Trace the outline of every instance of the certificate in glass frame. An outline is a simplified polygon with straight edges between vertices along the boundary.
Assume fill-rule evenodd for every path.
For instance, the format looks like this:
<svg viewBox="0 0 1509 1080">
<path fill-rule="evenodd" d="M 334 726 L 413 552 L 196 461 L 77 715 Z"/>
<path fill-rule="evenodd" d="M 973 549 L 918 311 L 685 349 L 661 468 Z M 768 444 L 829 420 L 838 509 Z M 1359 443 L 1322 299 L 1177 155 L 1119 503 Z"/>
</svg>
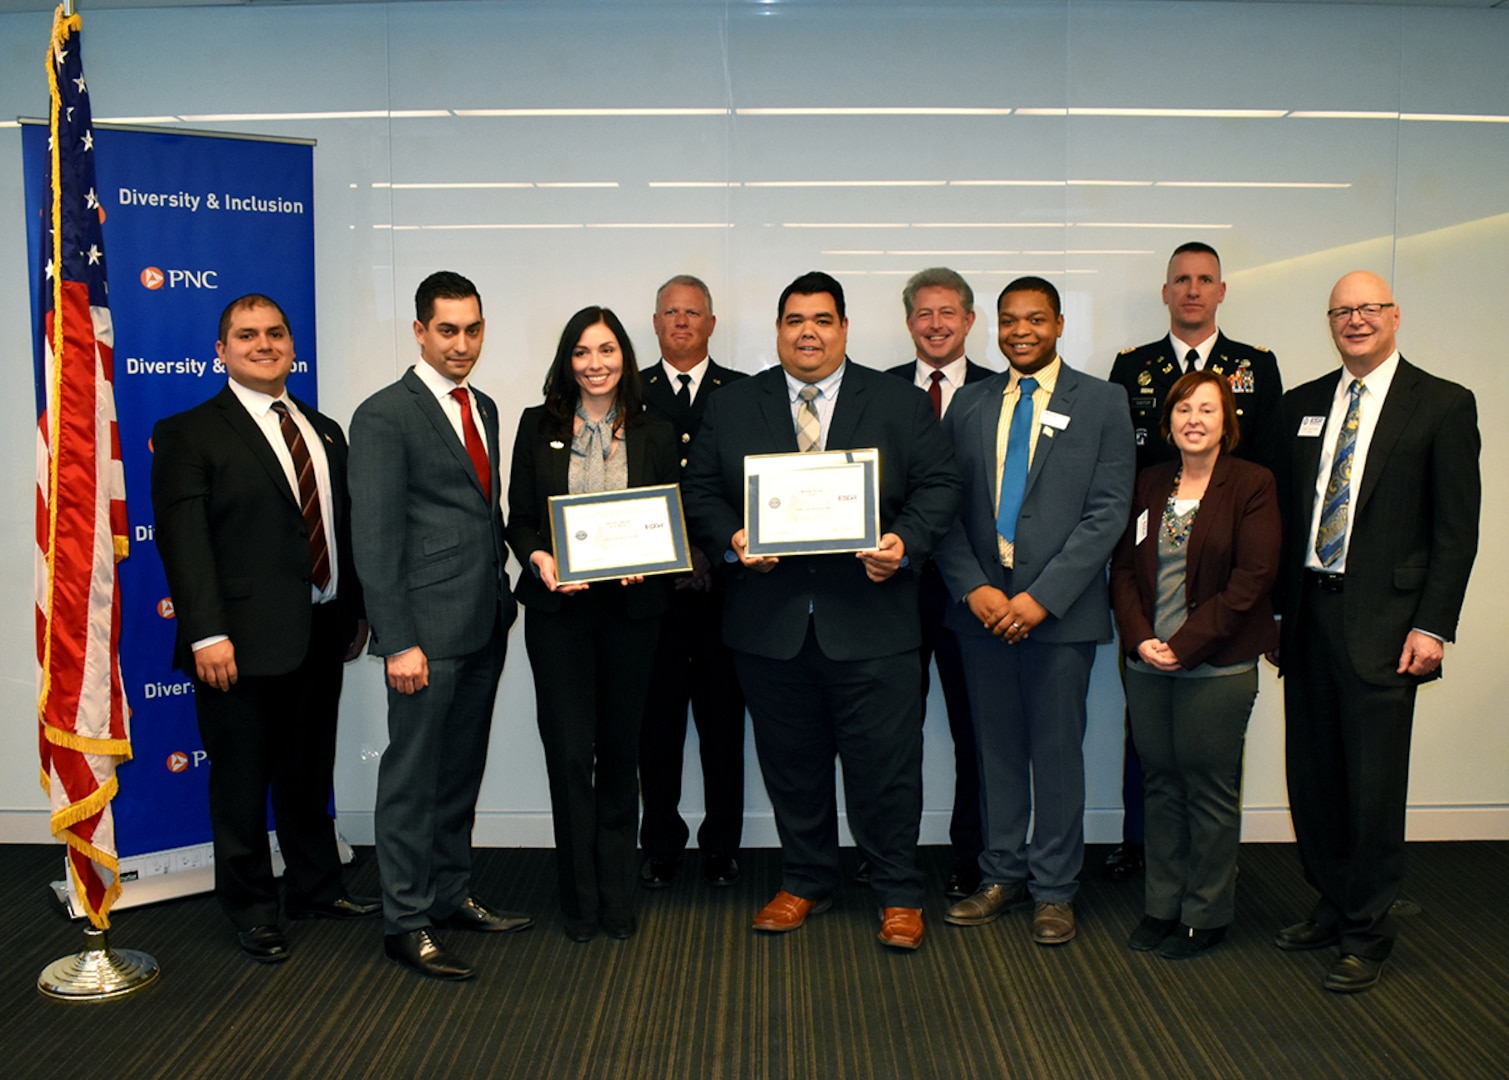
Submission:
<svg viewBox="0 0 1509 1080">
<path fill-rule="evenodd" d="M 745 458 L 745 530 L 748 555 L 771 556 L 844 553 L 875 550 L 879 547 L 879 451 L 870 448 L 838 451 L 751 455 Z"/>
<path fill-rule="evenodd" d="M 690 571 L 692 567 L 679 486 L 671 484 L 574 495 L 561 495 L 549 497 L 552 550 L 557 566 L 557 578 L 562 583 L 578 583 Z"/>
</svg>

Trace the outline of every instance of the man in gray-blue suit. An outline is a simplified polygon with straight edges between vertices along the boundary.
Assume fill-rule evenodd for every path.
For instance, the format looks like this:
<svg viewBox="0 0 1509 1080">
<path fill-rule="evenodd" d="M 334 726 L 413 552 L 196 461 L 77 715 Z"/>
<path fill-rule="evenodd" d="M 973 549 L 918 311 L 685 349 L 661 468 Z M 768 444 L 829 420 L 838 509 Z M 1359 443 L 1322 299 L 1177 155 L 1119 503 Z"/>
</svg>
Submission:
<svg viewBox="0 0 1509 1080">
<path fill-rule="evenodd" d="M 479 294 L 472 282 L 453 272 L 437 272 L 419 284 L 413 330 L 422 361 L 358 408 L 351 423 L 353 549 L 358 571 L 370 584 L 371 653 L 384 658 L 389 702 L 389 741 L 379 768 L 374 827 L 383 893 L 386 953 L 427 977 L 469 979 L 473 969 L 442 946 L 433 928 L 504 932 L 532 926 L 529 916 L 493 910 L 470 893 L 471 832 L 486 756 L 496 687 L 503 667 L 507 632 L 517 613 L 506 574 L 499 478 L 499 419 L 494 401 L 466 384 L 480 355 L 485 327 Z"/>
<path fill-rule="evenodd" d="M 934 555 L 955 600 L 947 621 L 959 636 L 978 746 L 984 838 L 980 890 L 948 909 L 946 921 L 966 927 L 991 922 L 1006 910 L 1034 902 L 1032 939 L 1043 946 L 1067 943 L 1076 935 L 1073 901 L 1083 857 L 1084 770 L 1082 744 L 1086 726 L 1086 696 L 1096 643 L 1111 640 L 1105 565 L 1127 522 L 1134 475 L 1135 448 L 1124 390 L 1070 368 L 1056 354 L 1063 323 L 1058 290 L 1040 277 L 1013 280 L 998 297 L 998 341 L 1010 370 L 960 389 L 944 419 L 964 484 L 961 516 Z M 1035 802 L 1032 845 L 1026 837 Z"/>
</svg>

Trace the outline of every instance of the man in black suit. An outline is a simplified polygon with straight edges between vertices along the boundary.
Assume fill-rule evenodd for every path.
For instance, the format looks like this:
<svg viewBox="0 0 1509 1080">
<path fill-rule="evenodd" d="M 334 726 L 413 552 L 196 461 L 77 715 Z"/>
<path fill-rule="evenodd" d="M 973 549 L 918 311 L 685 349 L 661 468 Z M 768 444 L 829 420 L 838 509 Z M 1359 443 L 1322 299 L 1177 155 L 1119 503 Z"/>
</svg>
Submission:
<svg viewBox="0 0 1509 1080">
<path fill-rule="evenodd" d="M 922 694 L 924 708 L 929 690 L 929 664 L 935 659 L 954 748 L 955 788 L 949 831 L 954 863 L 944 891 L 951 899 L 961 899 L 977 891 L 980 878 L 979 857 L 983 847 L 979 800 L 979 777 L 974 735 L 958 639 L 943 621 L 952 600 L 936 564 L 930 559 L 921 569 L 920 591 Z M 975 321 L 973 290 L 961 275 L 949 268 L 937 267 L 922 270 L 909 279 L 902 291 L 906 322 L 915 347 L 915 361 L 888 369 L 889 373 L 907 380 L 928 393 L 936 417 L 941 421 L 960 386 L 988 378 L 992 371 L 966 358 L 967 336 Z"/>
<path fill-rule="evenodd" d="M 1212 246 L 1195 240 L 1176 247 L 1169 261 L 1161 297 L 1169 312 L 1170 333 L 1154 342 L 1121 352 L 1113 363 L 1110 381 L 1123 387 L 1129 399 L 1137 447 L 1137 472 L 1150 465 L 1174 460 L 1177 451 L 1159 435 L 1162 410 L 1169 388 L 1187 371 L 1207 368 L 1226 376 L 1237 404 L 1240 437 L 1234 454 L 1276 471 L 1282 446 L 1281 405 L 1283 390 L 1276 358 L 1269 350 L 1230 339 L 1217 328 L 1217 308 L 1227 295 L 1218 254 Z M 1124 820 L 1123 843 L 1115 847 L 1104 862 L 1103 874 L 1111 880 L 1127 880 L 1140 872 L 1143 866 L 1142 773 L 1128 726 L 1125 747 L 1123 786 Z"/>
<path fill-rule="evenodd" d="M 1307 920 L 1279 931 L 1275 944 L 1290 951 L 1339 945 L 1340 955 L 1323 984 L 1333 992 L 1365 991 L 1376 983 L 1396 937 L 1390 910 L 1402 882 L 1410 737 L 1417 686 L 1440 676 L 1445 642 L 1453 639 L 1477 547 L 1481 491 L 1476 405 L 1470 390 L 1423 372 L 1398 355 L 1395 339 L 1402 315 L 1384 279 L 1359 270 L 1341 277 L 1331 293 L 1328 319 L 1343 368 L 1288 392 L 1283 402 L 1287 452 L 1281 477 L 1286 512 L 1280 657 L 1285 689 L 1287 774 L 1292 818 L 1304 872 L 1320 897 Z"/>
<path fill-rule="evenodd" d="M 783 847 L 782 889 L 754 920 L 756 930 L 787 933 L 829 906 L 839 878 L 838 821 L 833 771 L 835 755 L 842 762 L 851 831 L 874 862 L 873 885 L 883 907 L 880 942 L 911 950 L 921 945 L 923 881 L 916 854 L 921 807 L 921 702 L 917 693 L 920 636 L 916 572 L 958 511 L 959 481 L 948 446 L 925 395 L 889 376 L 846 360 L 847 325 L 842 287 L 826 273 L 809 272 L 788 285 L 778 304 L 777 349 L 781 364 L 723 389 L 709 403 L 683 484 L 690 532 L 730 570 L 723 625 L 749 705 L 761 767 Z M 759 557 L 747 553 L 744 523 L 744 460 L 749 454 L 876 448 L 880 457 L 879 547 L 854 554 Z"/>
<path fill-rule="evenodd" d="M 387 681 L 389 742 L 379 768 L 374 827 L 382 883 L 386 955 L 426 976 L 451 980 L 472 978 L 473 968 L 443 947 L 434 928 L 497 932 L 525 929 L 534 923 L 530 916 L 494 910 L 471 892 L 471 833 L 486 759 L 496 690 L 504 661 L 507 632 L 517 613 L 507 577 L 499 473 L 499 420 L 495 402 L 467 383 L 482 349 L 485 326 L 477 287 L 461 275 L 443 270 L 427 277 L 416 290 L 413 331 L 421 359 L 399 380 L 367 399 L 351 419 L 354 558 L 367 584 L 373 655 L 383 657 Z"/>
<path fill-rule="evenodd" d="M 744 776 L 744 706 L 730 650 L 721 640 L 723 588 L 701 549 L 692 546 L 694 574 L 676 580 L 670 613 L 663 619 L 641 733 L 639 772 L 644 809 L 639 838 L 646 857 L 639 876 L 645 888 L 665 888 L 675 877 L 690 831 L 678 812 L 689 702 L 696 726 L 704 786 L 705 817 L 697 832 L 704 879 L 713 886 L 730 886 L 739 876 L 737 857 L 742 832 Z M 646 411 L 669 421 L 676 433 L 683 470 L 711 395 L 744 375 L 711 361 L 707 347 L 716 323 L 709 289 L 699 278 L 680 274 L 660 286 L 653 321 L 662 361 L 642 373 Z"/>
<path fill-rule="evenodd" d="M 367 637 L 361 588 L 352 566 L 345 438 L 337 424 L 285 392 L 295 355 L 286 315 L 271 298 L 253 293 L 231 302 L 221 316 L 216 351 L 230 378 L 224 390 L 195 408 L 161 420 L 154 428 L 152 482 L 156 540 L 173 600 L 177 631 L 175 665 L 194 675 L 196 715 L 211 765 L 209 792 L 217 896 L 237 929 L 239 945 L 256 961 L 286 961 L 289 951 L 278 924 L 278 896 L 267 837 L 266 808 L 270 790 L 281 851 L 285 860 L 286 912 L 290 918 L 359 918 L 377 914 L 377 902 L 346 895 L 332 820 L 328 816 L 343 662 L 357 657 Z"/>
</svg>

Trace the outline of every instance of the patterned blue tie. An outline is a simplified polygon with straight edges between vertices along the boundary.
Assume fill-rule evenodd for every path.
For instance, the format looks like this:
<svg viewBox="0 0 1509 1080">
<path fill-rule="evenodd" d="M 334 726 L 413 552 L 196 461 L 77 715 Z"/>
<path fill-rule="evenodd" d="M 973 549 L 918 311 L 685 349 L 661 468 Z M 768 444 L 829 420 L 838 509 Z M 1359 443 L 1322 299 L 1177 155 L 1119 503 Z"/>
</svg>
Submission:
<svg viewBox="0 0 1509 1080">
<path fill-rule="evenodd" d="M 1002 472 L 996 527 L 999 534 L 1008 542 L 1014 543 L 1015 531 L 1025 493 L 1029 469 L 1030 440 L 1033 411 L 1033 396 L 1038 385 L 1034 378 L 1024 377 L 1018 383 L 1019 397 L 1013 411 L 1009 429 L 1006 456 Z"/>
<path fill-rule="evenodd" d="M 1351 475 L 1360 417 L 1360 397 L 1365 385 L 1362 381 L 1354 379 L 1349 388 L 1349 406 L 1338 434 L 1330 475 L 1326 489 L 1320 525 L 1316 536 L 1315 549 L 1322 566 L 1329 567 L 1335 564 L 1341 556 L 1348 525 Z"/>
</svg>

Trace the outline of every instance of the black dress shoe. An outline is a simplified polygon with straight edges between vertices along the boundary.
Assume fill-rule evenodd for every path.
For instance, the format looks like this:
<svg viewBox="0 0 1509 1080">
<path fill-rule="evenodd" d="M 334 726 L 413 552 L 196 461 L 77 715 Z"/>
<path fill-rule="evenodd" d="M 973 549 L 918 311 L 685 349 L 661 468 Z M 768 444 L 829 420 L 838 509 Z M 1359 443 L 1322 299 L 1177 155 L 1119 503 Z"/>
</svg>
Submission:
<svg viewBox="0 0 1509 1080">
<path fill-rule="evenodd" d="M 1334 926 L 1325 926 L 1312 920 L 1307 921 L 1284 928 L 1277 932 L 1275 943 L 1279 948 L 1288 951 L 1301 951 L 1318 949 L 1336 945 L 1339 941 L 1339 930 Z"/>
<path fill-rule="evenodd" d="M 445 950 L 431 928 L 423 927 L 409 932 L 385 935 L 384 948 L 387 956 L 427 977 L 455 981 L 470 979 L 475 975 L 474 970 L 457 957 Z"/>
<path fill-rule="evenodd" d="M 977 862 L 961 861 L 955 863 L 946 884 L 945 893 L 948 898 L 961 901 L 979 891 L 981 875 Z"/>
<path fill-rule="evenodd" d="M 1355 954 L 1343 954 L 1328 972 L 1324 982 L 1324 989 L 1338 993 L 1354 993 L 1368 990 L 1378 982 L 1385 961 L 1371 959 Z"/>
<path fill-rule="evenodd" d="M 871 882 L 873 870 L 871 860 L 867 858 L 862 858 L 853 876 L 854 883 L 867 885 Z"/>
<path fill-rule="evenodd" d="M 1155 950 L 1160 957 L 1171 960 L 1182 960 L 1199 956 L 1222 941 L 1226 933 L 1226 927 L 1220 927 L 1200 929 L 1180 924 L 1174 931 L 1165 937 Z"/>
<path fill-rule="evenodd" d="M 329 902 L 309 905 L 301 905 L 291 902 L 285 904 L 286 913 L 290 919 L 297 920 L 322 919 L 341 920 L 363 919 L 379 914 L 383 908 L 378 898 L 358 897 L 347 895 Z"/>
<path fill-rule="evenodd" d="M 1103 877 L 1108 880 L 1118 882 L 1130 880 L 1142 872 L 1144 865 L 1144 845 L 1125 843 L 1116 846 L 1107 856 L 1102 868 Z"/>
<path fill-rule="evenodd" d="M 626 940 L 633 936 L 637 929 L 637 921 L 633 912 L 619 911 L 609 913 L 606 909 L 600 915 L 599 921 L 603 930 L 608 936 L 617 940 Z"/>
<path fill-rule="evenodd" d="M 433 925 L 448 929 L 488 932 L 509 932 L 527 929 L 534 925 L 533 917 L 523 913 L 495 911 L 475 897 L 468 896 L 454 912 L 444 918 L 432 920 Z"/>
<path fill-rule="evenodd" d="M 640 871 L 640 881 L 643 887 L 653 889 L 660 889 L 669 887 L 675 879 L 679 866 L 679 857 L 650 857 L 645 860 Z"/>
<path fill-rule="evenodd" d="M 237 940 L 242 950 L 258 963 L 275 963 L 287 960 L 289 955 L 289 947 L 280 929 L 275 925 L 257 925 L 237 932 Z"/>
<path fill-rule="evenodd" d="M 1128 939 L 1127 945 L 1132 951 L 1146 952 L 1156 950 L 1177 927 L 1177 919 L 1163 919 L 1145 915 Z"/>
<path fill-rule="evenodd" d="M 590 941 L 596 936 L 598 928 L 596 920 L 566 916 L 564 924 L 564 931 L 571 940 L 578 943 L 585 943 Z"/>
<path fill-rule="evenodd" d="M 734 884 L 740 876 L 740 868 L 736 858 L 728 855 L 709 855 L 703 857 L 703 875 L 707 883 L 715 887 L 725 887 Z"/>
</svg>

